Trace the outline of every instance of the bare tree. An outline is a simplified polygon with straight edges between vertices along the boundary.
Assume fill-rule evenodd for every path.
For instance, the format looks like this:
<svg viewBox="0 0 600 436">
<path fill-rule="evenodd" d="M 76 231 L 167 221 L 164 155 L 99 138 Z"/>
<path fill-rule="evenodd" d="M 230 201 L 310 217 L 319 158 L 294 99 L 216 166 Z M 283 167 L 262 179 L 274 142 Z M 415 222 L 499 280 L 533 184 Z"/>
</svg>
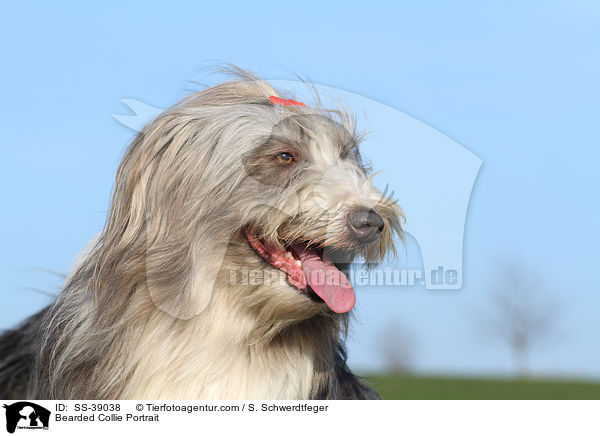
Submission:
<svg viewBox="0 0 600 436">
<path fill-rule="evenodd" d="M 557 329 L 561 316 L 561 309 L 557 299 L 541 282 L 539 278 L 514 263 L 509 263 L 497 273 L 491 286 L 489 296 L 488 308 L 480 313 L 481 332 L 489 338 L 503 342 L 511 351 L 516 373 L 521 376 L 526 376 L 529 371 L 529 359 L 533 349 L 556 338 Z"/>
<path fill-rule="evenodd" d="M 390 321 L 382 330 L 378 337 L 379 339 L 376 345 L 382 358 L 385 370 L 391 372 L 410 372 L 413 368 L 414 361 L 416 353 L 416 337 L 414 332 L 404 325 L 397 321 Z"/>
</svg>

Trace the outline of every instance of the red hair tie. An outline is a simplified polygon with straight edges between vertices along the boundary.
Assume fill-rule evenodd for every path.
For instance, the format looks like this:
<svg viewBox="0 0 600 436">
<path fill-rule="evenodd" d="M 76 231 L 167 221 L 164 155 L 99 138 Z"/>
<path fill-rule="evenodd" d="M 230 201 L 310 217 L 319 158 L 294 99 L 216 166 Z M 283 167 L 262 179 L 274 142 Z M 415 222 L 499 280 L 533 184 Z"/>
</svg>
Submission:
<svg viewBox="0 0 600 436">
<path fill-rule="evenodd" d="M 270 95 L 269 100 L 273 105 L 278 104 L 285 106 L 301 106 L 305 107 L 306 106 L 304 103 L 300 102 L 290 99 L 283 99 L 275 96 L 271 96 Z"/>
</svg>

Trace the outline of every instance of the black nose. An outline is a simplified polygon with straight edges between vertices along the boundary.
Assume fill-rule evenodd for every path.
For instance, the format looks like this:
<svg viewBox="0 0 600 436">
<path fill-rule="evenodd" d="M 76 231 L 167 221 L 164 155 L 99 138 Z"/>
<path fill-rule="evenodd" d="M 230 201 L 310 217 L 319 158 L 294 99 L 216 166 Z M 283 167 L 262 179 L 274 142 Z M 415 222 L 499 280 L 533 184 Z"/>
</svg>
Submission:
<svg viewBox="0 0 600 436">
<path fill-rule="evenodd" d="M 373 210 L 361 207 L 352 210 L 348 216 L 349 229 L 352 236 L 356 241 L 363 243 L 369 243 L 374 241 L 378 238 L 384 227 L 384 222 L 381 216 Z"/>
</svg>

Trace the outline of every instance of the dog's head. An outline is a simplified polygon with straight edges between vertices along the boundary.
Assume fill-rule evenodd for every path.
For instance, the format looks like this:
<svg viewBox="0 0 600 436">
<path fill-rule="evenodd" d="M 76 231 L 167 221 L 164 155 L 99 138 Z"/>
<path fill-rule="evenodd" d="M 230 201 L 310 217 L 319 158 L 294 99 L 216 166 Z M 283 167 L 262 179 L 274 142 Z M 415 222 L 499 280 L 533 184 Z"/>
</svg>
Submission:
<svg viewBox="0 0 600 436">
<path fill-rule="evenodd" d="M 289 285 L 314 302 L 324 302 L 333 312 L 346 313 L 353 307 L 355 300 L 354 292 L 344 270 L 357 256 L 369 263 L 379 262 L 388 250 L 394 248 L 394 234 L 400 234 L 401 211 L 395 202 L 378 191 L 372 184 L 358 149 L 359 139 L 349 118 L 336 118 L 335 113 L 324 114 L 308 110 L 300 114 L 285 113 L 286 108 L 271 108 L 282 113 L 282 120 L 274 125 L 269 136 L 256 144 L 243 157 L 244 168 L 249 177 L 241 183 L 238 201 L 243 207 L 244 235 L 257 255 L 267 263 L 285 274 Z"/>
<path fill-rule="evenodd" d="M 129 149 L 119 169 L 113 204 L 103 243 L 132 250 L 138 240 L 144 243 L 133 250 L 145 263 L 144 279 L 154 302 L 162 309 L 180 318 L 189 318 L 210 304 L 211 298 L 235 299 L 248 307 L 267 307 L 271 316 L 301 319 L 323 311 L 348 312 L 355 303 L 354 291 L 343 270 L 357 257 L 368 263 L 377 262 L 394 246 L 394 235 L 401 235 L 401 210 L 397 204 L 374 187 L 357 147 L 360 141 L 351 118 L 344 112 L 281 104 L 274 89 L 264 82 L 248 76 L 242 80 L 225 83 L 195 94 L 161 115 L 144 129 Z M 239 271 L 258 268 L 272 272 L 270 281 L 239 285 Z"/>
</svg>

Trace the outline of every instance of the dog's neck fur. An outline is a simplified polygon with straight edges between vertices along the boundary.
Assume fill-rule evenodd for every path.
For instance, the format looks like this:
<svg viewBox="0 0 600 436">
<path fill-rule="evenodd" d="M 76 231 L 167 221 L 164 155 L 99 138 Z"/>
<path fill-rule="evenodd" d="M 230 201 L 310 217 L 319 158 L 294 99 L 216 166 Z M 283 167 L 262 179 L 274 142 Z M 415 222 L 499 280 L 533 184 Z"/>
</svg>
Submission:
<svg viewBox="0 0 600 436">
<path fill-rule="evenodd" d="M 260 290 L 255 286 L 232 282 L 226 266 L 217 282 L 221 288 L 213 290 L 210 304 L 199 315 L 187 320 L 176 319 L 154 307 L 143 332 L 135 339 L 136 350 L 131 357 L 135 364 L 135 370 L 122 393 L 125 398 L 254 399 L 299 399 L 313 397 L 331 381 L 335 359 L 345 317 L 310 305 L 312 311 L 299 310 L 295 319 L 289 318 L 289 310 L 283 311 L 287 316 L 278 319 L 277 310 L 265 312 L 265 308 L 272 308 L 272 304 L 249 297 L 267 294 L 265 286 L 281 301 L 281 282 L 288 283 L 283 274 L 275 284 L 263 283 Z M 251 250 L 243 240 L 238 249 Z M 234 248 L 230 253 L 234 258 L 241 254 Z M 257 256 L 255 268 L 264 266 Z M 298 291 L 285 288 L 283 294 Z"/>
<path fill-rule="evenodd" d="M 238 325 L 221 326 L 210 325 L 210 315 L 186 321 L 174 328 L 165 326 L 165 322 L 159 320 L 165 314 L 157 314 L 155 319 L 150 320 L 132 356 L 137 366 L 123 392 L 123 397 L 129 398 L 194 399 L 298 399 L 311 397 L 320 381 L 318 369 L 327 357 L 322 354 L 331 354 L 332 361 L 335 350 L 323 350 L 331 347 L 331 338 L 316 340 L 299 331 L 309 326 L 293 326 L 276 336 L 268 343 L 252 344 L 240 339 Z"/>
</svg>

